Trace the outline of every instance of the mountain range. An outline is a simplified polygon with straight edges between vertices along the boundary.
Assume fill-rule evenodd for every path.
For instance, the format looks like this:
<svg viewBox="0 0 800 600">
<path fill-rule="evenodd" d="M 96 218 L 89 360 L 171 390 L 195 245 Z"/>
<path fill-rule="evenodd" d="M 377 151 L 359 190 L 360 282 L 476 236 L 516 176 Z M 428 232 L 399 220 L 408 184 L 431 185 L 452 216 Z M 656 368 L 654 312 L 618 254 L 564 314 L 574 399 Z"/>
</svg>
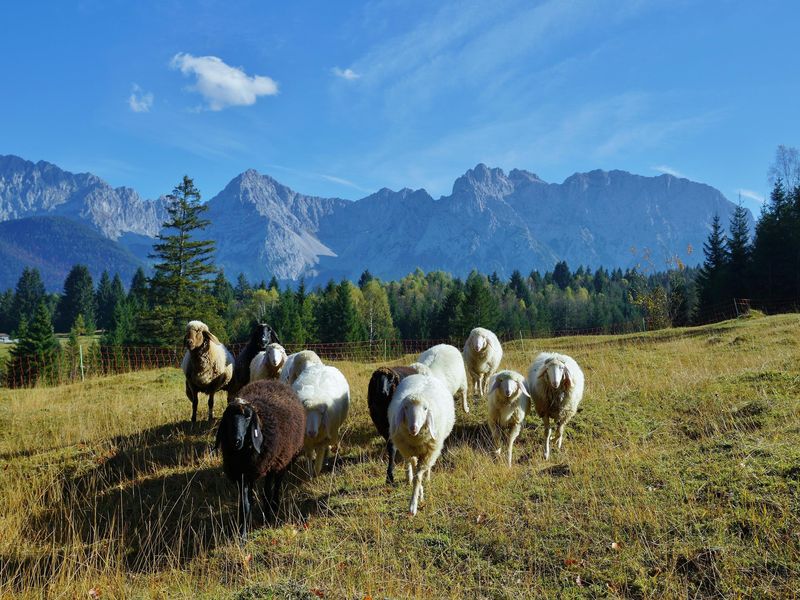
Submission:
<svg viewBox="0 0 800 600">
<path fill-rule="evenodd" d="M 356 280 L 365 268 L 382 279 L 398 279 L 418 267 L 426 271 L 440 269 L 464 276 L 473 269 L 506 277 L 513 271 L 550 270 L 559 259 L 571 264 L 625 268 L 640 265 L 661 271 L 677 257 L 688 266 L 702 262 L 702 248 L 715 213 L 727 224 L 735 206 L 711 186 L 668 175 L 646 177 L 617 170 L 576 173 L 561 183 L 547 183 L 529 171 L 514 169 L 509 172 L 479 164 L 455 180 L 451 194 L 434 200 L 424 189 L 381 190 L 357 201 L 303 195 L 252 169 L 240 174 L 208 202 L 210 225 L 201 235 L 217 241 L 217 262 L 231 279 L 243 272 L 253 282 L 274 276 L 283 281 L 323 282 L 330 278 Z M 146 265 L 152 242 L 166 218 L 166 199 L 144 200 L 131 187 L 114 188 L 93 174 L 73 174 L 44 161 L 34 163 L 15 156 L 0 156 L 0 265 L 0 289 L 12 287 L 24 266 L 39 266 L 48 289 L 59 290 L 70 267 L 77 261 L 87 264 L 95 277 L 105 268 L 124 277 L 139 265 Z M 51 243 L 42 245 L 49 234 Z"/>
</svg>

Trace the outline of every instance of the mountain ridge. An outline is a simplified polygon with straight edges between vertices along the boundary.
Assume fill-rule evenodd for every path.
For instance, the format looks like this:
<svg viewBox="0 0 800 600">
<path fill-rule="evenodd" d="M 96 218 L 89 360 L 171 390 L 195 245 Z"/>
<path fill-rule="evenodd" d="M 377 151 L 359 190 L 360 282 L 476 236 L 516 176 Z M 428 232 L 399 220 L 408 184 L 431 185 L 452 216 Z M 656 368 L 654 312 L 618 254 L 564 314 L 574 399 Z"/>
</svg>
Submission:
<svg viewBox="0 0 800 600">
<path fill-rule="evenodd" d="M 427 270 L 441 269 L 463 276 L 473 269 L 508 276 L 513 269 L 547 271 L 560 259 L 570 264 L 627 268 L 649 260 L 658 268 L 666 268 L 677 256 L 685 264 L 698 264 L 703 255 L 690 249 L 703 246 L 714 213 L 726 223 L 736 206 L 711 186 L 666 174 L 650 177 L 621 170 L 576 172 L 559 184 L 547 182 L 531 171 L 520 169 L 505 170 L 479 163 L 454 180 L 451 193 L 435 199 L 425 190 L 383 188 L 356 201 L 305 195 L 252 168 L 241 172 L 207 202 L 210 225 L 201 236 L 217 241 L 217 262 L 231 278 L 241 272 L 254 282 L 274 276 L 285 281 L 305 278 L 312 283 L 345 277 L 354 281 L 365 268 L 383 279 L 399 278 L 418 267 Z M 12 156 L 0 156 L 0 222 L 27 216 L 58 215 L 86 223 L 104 236 L 144 259 L 147 240 L 154 238 L 166 216 L 165 199 L 145 200 L 129 187 L 113 188 L 92 173 L 72 174 L 42 160 L 36 163 Z"/>
</svg>

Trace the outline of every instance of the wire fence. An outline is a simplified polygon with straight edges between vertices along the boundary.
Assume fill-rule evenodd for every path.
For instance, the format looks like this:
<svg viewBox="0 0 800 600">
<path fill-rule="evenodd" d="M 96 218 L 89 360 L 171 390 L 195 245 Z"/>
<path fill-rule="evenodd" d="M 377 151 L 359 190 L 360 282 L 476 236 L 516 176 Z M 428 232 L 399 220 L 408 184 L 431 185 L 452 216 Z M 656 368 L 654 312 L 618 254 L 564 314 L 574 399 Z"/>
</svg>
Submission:
<svg viewBox="0 0 800 600">
<path fill-rule="evenodd" d="M 78 348 L 66 348 L 48 357 L 25 356 L 8 358 L 4 365 L 0 365 L 0 385 L 11 388 L 38 386 L 54 386 L 71 383 L 89 378 L 168 367 L 179 367 L 185 351 L 182 347 L 126 346 L 102 346 L 97 343 Z M 447 343 L 462 347 L 465 339 L 388 339 L 382 340 L 327 343 L 285 344 L 287 354 L 305 349 L 312 350 L 326 361 L 388 362 L 419 353 L 436 344 Z M 749 315 L 753 309 L 768 314 L 800 312 L 800 300 L 784 301 L 763 301 L 755 299 L 733 299 L 729 302 L 709 307 L 695 317 L 696 324 L 706 324 Z M 531 334 L 499 335 L 502 342 L 570 336 L 613 335 L 636 333 L 664 328 L 663 318 L 644 318 L 624 323 L 592 328 L 572 328 L 536 331 Z M 226 345 L 235 357 L 245 347 L 246 343 L 234 343 Z"/>
</svg>

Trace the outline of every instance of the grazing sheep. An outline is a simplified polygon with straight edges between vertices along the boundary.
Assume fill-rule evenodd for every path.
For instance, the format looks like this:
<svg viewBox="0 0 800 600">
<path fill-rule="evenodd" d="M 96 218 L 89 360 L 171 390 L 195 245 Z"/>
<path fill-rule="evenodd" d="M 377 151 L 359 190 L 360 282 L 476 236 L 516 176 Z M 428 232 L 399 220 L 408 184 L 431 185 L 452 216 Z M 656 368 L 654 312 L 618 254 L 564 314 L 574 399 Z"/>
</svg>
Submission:
<svg viewBox="0 0 800 600">
<path fill-rule="evenodd" d="M 398 367 L 381 367 L 374 371 L 369 382 L 367 400 L 371 418 L 378 432 L 387 442 L 388 463 L 386 482 L 390 484 L 394 483 L 394 476 L 395 450 L 389 435 L 389 429 L 388 408 L 395 390 L 402 379 L 409 375 L 418 373 L 416 369 L 412 367 L 396 366 Z"/>
<path fill-rule="evenodd" d="M 258 479 L 265 477 L 265 496 L 268 500 L 271 517 L 276 517 L 279 507 L 281 482 L 292 461 L 302 448 L 305 428 L 305 413 L 295 393 L 289 385 L 275 381 L 264 380 L 251 383 L 241 390 L 241 395 L 228 404 L 217 430 L 215 448 L 222 448 L 223 469 L 227 477 L 238 485 L 239 493 L 239 515 L 241 536 L 245 537 L 250 519 L 253 500 L 253 486 Z"/>
<path fill-rule="evenodd" d="M 195 320 L 188 322 L 184 339 L 184 345 L 187 349 L 182 360 L 181 366 L 186 378 L 185 391 L 193 406 L 191 421 L 195 422 L 197 417 L 198 393 L 202 392 L 208 395 L 208 421 L 212 419 L 213 414 L 214 394 L 221 389 L 227 390 L 233 375 L 234 360 L 231 354 L 210 331 L 207 325 L 200 321 Z"/>
<path fill-rule="evenodd" d="M 445 440 L 452 430 L 455 420 L 455 412 L 452 394 L 439 378 L 414 373 L 404 378 L 396 389 L 389 406 L 390 438 L 395 447 L 408 462 L 411 475 L 408 480 L 413 481 L 413 489 L 409 512 L 412 516 L 417 513 L 418 503 L 424 497 L 423 478 L 426 474 L 430 479 L 430 470 L 440 455 Z"/>
<path fill-rule="evenodd" d="M 251 373 L 250 367 L 253 360 L 259 352 L 265 351 L 268 345 L 272 343 L 280 343 L 277 335 L 270 325 L 263 323 L 258 323 L 252 328 L 250 337 L 246 345 L 238 354 L 234 365 L 233 378 L 229 388 L 229 396 L 234 397 L 242 387 L 251 381 L 250 377 Z"/>
<path fill-rule="evenodd" d="M 259 352 L 251 361 L 249 378 L 250 382 L 265 379 L 278 379 L 287 359 L 287 355 L 285 350 L 279 343 L 270 343 L 263 352 Z"/>
<path fill-rule="evenodd" d="M 334 367 L 317 364 L 310 364 L 302 371 L 292 385 L 306 412 L 306 426 L 304 446 L 304 452 L 311 464 L 313 460 L 314 476 L 319 475 L 330 446 L 339 444 L 339 429 L 347 417 L 350 401 L 350 392 L 348 383 L 340 371 Z"/>
<path fill-rule="evenodd" d="M 550 423 L 551 418 L 556 420 L 558 433 L 557 446 L 560 451 L 562 445 L 564 428 L 567 423 L 576 413 L 584 392 L 584 374 L 574 359 L 566 355 L 547 352 L 543 352 L 538 355 L 530 367 L 527 378 L 528 388 L 531 395 L 538 415 L 544 420 L 545 436 L 544 459 L 548 460 L 550 453 L 550 439 L 552 431 Z"/>
<path fill-rule="evenodd" d="M 308 366 L 314 364 L 323 365 L 322 361 L 316 353 L 310 350 L 304 350 L 292 354 L 288 356 L 280 375 L 280 380 L 289 384 L 293 385 L 300 373 Z"/>
<path fill-rule="evenodd" d="M 513 445 L 521 430 L 530 409 L 530 403 L 531 397 L 527 389 L 524 376 L 514 371 L 504 370 L 493 375 L 489 382 L 487 400 L 488 416 L 488 423 L 496 448 L 495 453 L 500 457 L 502 450 L 502 437 L 506 436 L 507 442 L 506 455 L 508 466 L 512 465 L 512 451 Z"/>
<path fill-rule="evenodd" d="M 466 341 L 463 351 L 463 357 L 467 373 L 471 380 L 473 394 L 477 399 L 487 394 L 488 382 L 492 375 L 497 371 L 503 356 L 503 349 L 497 336 L 490 330 L 480 327 L 476 327 L 470 333 Z"/>
<path fill-rule="evenodd" d="M 462 399 L 464 412 L 468 414 L 469 408 L 467 401 L 467 382 L 464 362 L 461 352 L 453 346 L 445 344 L 439 344 L 428 349 L 419 355 L 418 362 L 429 367 L 432 375 L 439 378 L 449 390 L 454 399 L 459 395 Z"/>
</svg>

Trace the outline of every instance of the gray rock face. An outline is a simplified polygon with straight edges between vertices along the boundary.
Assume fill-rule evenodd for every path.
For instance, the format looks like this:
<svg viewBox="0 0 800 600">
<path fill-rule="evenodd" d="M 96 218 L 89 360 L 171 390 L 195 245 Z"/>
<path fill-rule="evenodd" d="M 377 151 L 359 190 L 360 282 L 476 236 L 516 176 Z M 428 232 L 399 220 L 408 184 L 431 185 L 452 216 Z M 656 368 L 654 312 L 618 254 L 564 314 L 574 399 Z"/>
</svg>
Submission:
<svg viewBox="0 0 800 600">
<path fill-rule="evenodd" d="M 425 190 L 381 190 L 356 202 L 302 195 L 251 169 L 239 175 L 208 203 L 211 224 L 203 234 L 217 243 L 217 262 L 231 278 L 242 272 L 253 282 L 275 276 L 282 280 L 357 279 L 364 268 L 384 279 L 399 278 L 419 267 L 425 270 L 442 269 L 464 277 L 473 269 L 506 277 L 513 271 L 548 270 L 559 260 L 566 260 L 571 266 L 646 267 L 660 271 L 674 264 L 674 256 L 691 266 L 702 261 L 702 248 L 715 213 L 727 224 L 735 206 L 710 186 L 667 175 L 644 177 L 621 171 L 596 171 L 573 175 L 560 184 L 546 183 L 533 173 L 515 169 L 508 173 L 479 164 L 454 181 L 452 193 L 435 201 Z M 44 161 L 34 164 L 12 156 L 0 157 L 0 221 L 42 214 L 57 214 L 87 222 L 108 238 L 119 240 L 140 256 L 166 217 L 163 200 L 143 201 L 131 188 L 112 188 L 91 174 L 69 174 Z"/>
<path fill-rule="evenodd" d="M 58 215 L 76 218 L 89 223 L 106 237 L 115 240 L 127 232 L 154 237 L 158 232 L 165 216 L 163 199 L 152 201 L 142 200 L 134 190 L 123 187 L 115 189 L 93 174 L 72 174 L 44 161 L 33 163 L 15 156 L 0 156 L 0 222 L 32 216 Z"/>
</svg>

